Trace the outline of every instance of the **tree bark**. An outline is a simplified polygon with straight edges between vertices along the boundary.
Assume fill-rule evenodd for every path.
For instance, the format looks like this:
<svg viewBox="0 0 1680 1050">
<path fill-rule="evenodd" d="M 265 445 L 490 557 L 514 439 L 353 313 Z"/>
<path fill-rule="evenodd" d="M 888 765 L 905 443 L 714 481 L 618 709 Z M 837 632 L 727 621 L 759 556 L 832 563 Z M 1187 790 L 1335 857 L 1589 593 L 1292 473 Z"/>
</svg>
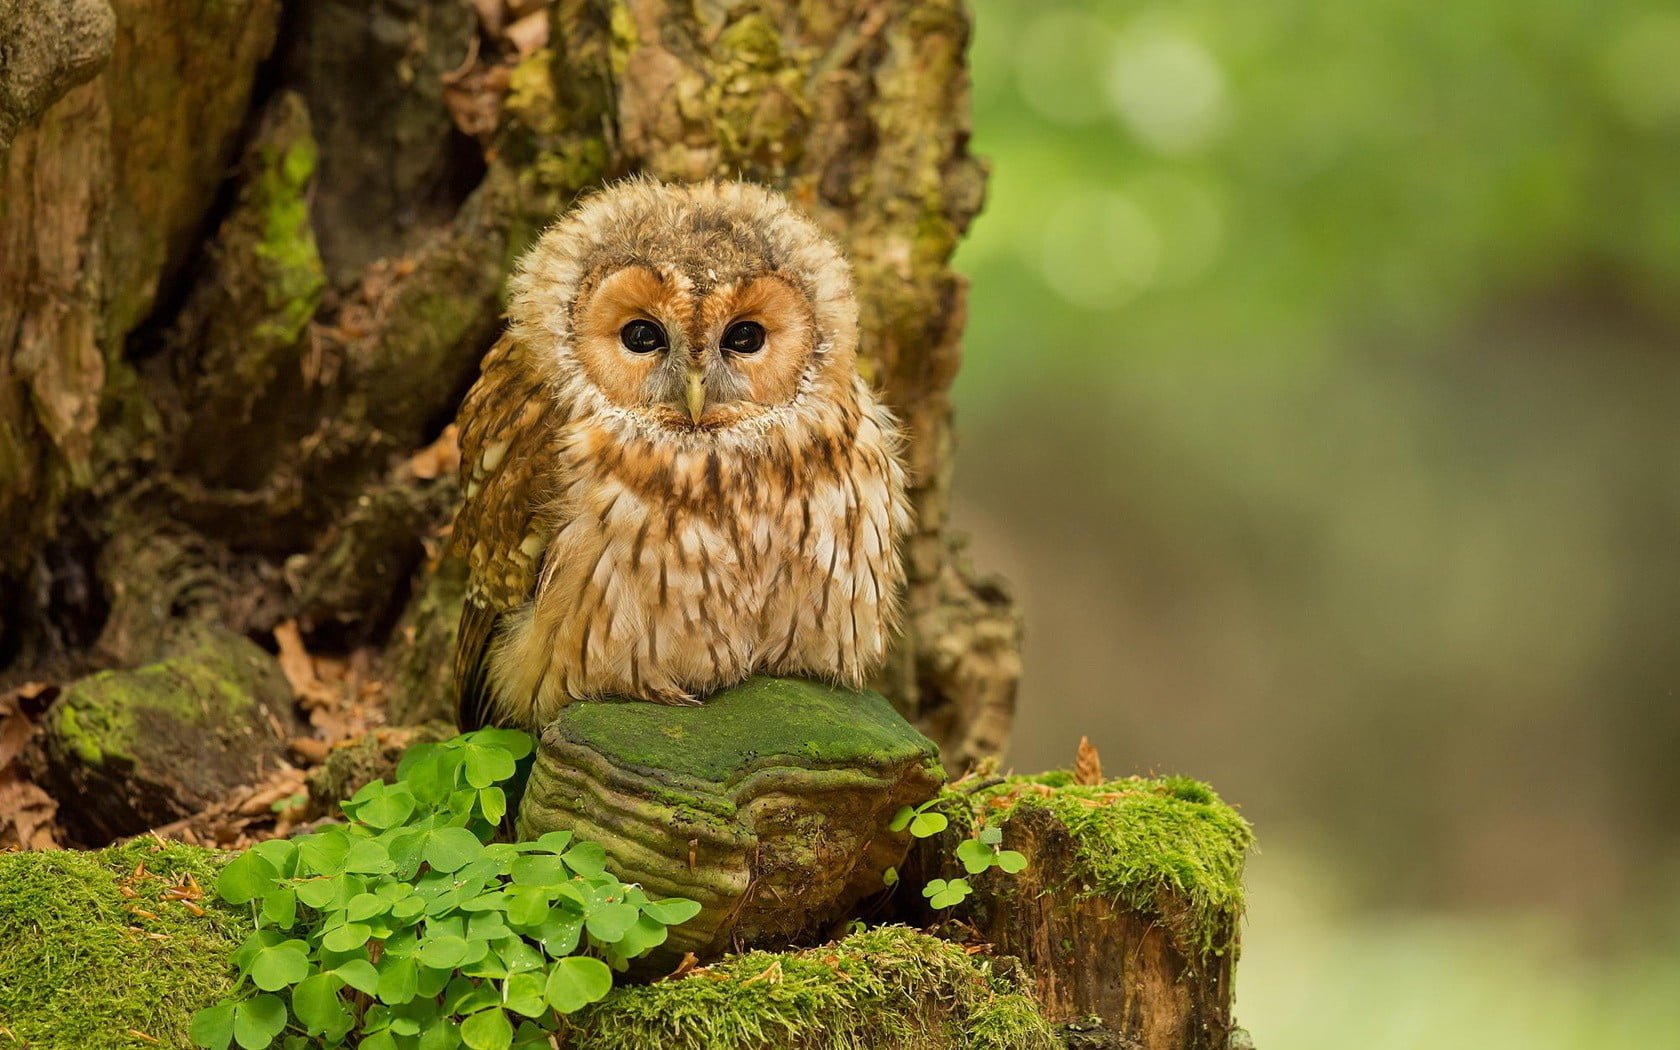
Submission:
<svg viewBox="0 0 1680 1050">
<path fill-rule="evenodd" d="M 152 659 L 179 619 L 210 619 L 263 642 L 282 619 L 298 618 L 313 648 L 383 647 L 395 715 L 416 722 L 448 708 L 446 665 L 459 589 L 458 569 L 439 555 L 456 491 L 448 471 L 415 471 L 408 458 L 441 432 L 499 326 L 502 281 L 514 258 L 559 209 L 601 182 L 640 171 L 670 181 L 734 175 L 777 185 L 843 243 L 857 268 L 866 370 L 905 422 L 916 509 L 905 634 L 881 687 L 940 742 L 954 768 L 1006 745 L 1018 671 L 1019 622 L 1001 586 L 977 579 L 956 555 L 947 521 L 953 445 L 948 391 L 959 361 L 966 286 L 948 259 L 983 200 L 984 166 L 967 153 L 967 19 L 959 1 L 861 0 L 839 6 L 777 0 L 738 11 L 643 1 L 302 0 L 281 17 L 277 0 L 114 0 L 114 45 L 104 71 L 77 87 L 99 64 L 98 19 L 69 20 L 48 77 L 12 64 L 0 71 L 0 97 L 18 130 L 0 165 L 0 530 L 0 654 L 6 680 L 53 679 Z"/>
</svg>

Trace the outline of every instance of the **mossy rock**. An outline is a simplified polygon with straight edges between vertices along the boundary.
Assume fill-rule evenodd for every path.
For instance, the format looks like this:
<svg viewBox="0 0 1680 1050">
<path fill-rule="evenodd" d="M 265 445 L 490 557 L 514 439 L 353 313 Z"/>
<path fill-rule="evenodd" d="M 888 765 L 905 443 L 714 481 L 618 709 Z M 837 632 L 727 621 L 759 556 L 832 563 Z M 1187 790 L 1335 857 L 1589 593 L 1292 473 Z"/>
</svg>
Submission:
<svg viewBox="0 0 1680 1050">
<path fill-rule="evenodd" d="M 56 851 L 0 854 L 0 1035 L 0 1045 L 46 1050 L 155 1050 L 159 1046 L 188 1049 L 187 1028 L 193 1013 L 231 992 L 233 975 L 228 956 L 246 936 L 252 920 L 247 912 L 206 899 L 195 903 L 202 915 L 164 893 L 192 878 L 210 898 L 224 855 L 194 847 L 146 840 L 98 852 Z"/>
<path fill-rule="evenodd" d="M 78 837 L 89 843 L 106 842 L 184 817 L 226 797 L 230 788 L 259 781 L 278 766 L 296 723 L 291 693 L 274 657 L 242 636 L 219 628 L 199 625 L 174 642 L 164 659 L 131 671 L 103 671 L 70 684 L 48 712 L 44 721 L 43 748 L 48 786 L 58 798 L 78 801 L 61 809 L 61 817 Z"/>
<path fill-rule="evenodd" d="M 518 819 L 521 838 L 564 829 L 604 846 L 613 872 L 659 896 L 685 896 L 703 904 L 701 915 L 673 932 L 664 951 L 710 958 L 730 946 L 786 945 L 820 930 L 882 885 L 884 871 L 904 859 L 909 836 L 887 830 L 897 809 L 933 798 L 943 779 L 935 745 L 913 729 L 882 696 L 805 681 L 758 677 L 716 694 L 694 708 L 635 702 L 573 703 L 545 731 Z"/>
<path fill-rule="evenodd" d="M 229 854 L 147 839 L 99 852 L 0 853 L 0 1033 L 31 1050 L 191 1050 L 187 1029 L 193 1012 L 233 993 L 235 972 L 228 958 L 252 927 L 245 910 L 202 900 L 202 916 L 164 893 L 191 880 L 208 891 Z M 565 1045 L 572 1050 L 792 1050 L 1050 1050 L 1057 1046 L 1018 969 L 902 926 L 861 931 L 833 944 L 785 954 L 758 952 L 732 957 L 681 979 L 621 987 L 574 1019 Z"/>
</svg>

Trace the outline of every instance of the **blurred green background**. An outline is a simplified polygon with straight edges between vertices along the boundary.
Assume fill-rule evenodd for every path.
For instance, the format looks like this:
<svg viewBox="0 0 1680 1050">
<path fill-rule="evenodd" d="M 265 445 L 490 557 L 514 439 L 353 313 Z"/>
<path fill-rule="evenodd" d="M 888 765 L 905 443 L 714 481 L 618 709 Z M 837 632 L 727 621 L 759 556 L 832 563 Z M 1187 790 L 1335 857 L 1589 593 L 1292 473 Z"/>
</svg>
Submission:
<svg viewBox="0 0 1680 1050">
<path fill-rule="evenodd" d="M 1610 1050 L 1680 1045 L 1680 7 L 1642 0 L 1357 0 L 1186 0 L 1168 5 L 975 0 L 974 148 L 994 163 L 989 203 L 957 261 L 974 282 L 959 405 L 958 524 L 973 534 L 974 561 L 1009 576 L 1027 614 L 1027 670 L 1011 762 L 1023 769 L 1068 764 L 1082 732 L 1097 742 L 1110 772 L 1175 771 L 1210 779 L 1259 829 L 1237 1011 L 1262 1050 L 1441 1047 Z"/>
</svg>

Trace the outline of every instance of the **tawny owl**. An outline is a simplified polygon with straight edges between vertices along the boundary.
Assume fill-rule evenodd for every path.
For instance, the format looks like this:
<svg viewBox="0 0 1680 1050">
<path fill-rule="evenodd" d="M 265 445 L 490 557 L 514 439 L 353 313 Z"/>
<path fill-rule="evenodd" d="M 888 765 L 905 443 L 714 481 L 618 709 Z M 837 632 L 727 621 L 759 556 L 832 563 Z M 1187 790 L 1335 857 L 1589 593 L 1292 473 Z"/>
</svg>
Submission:
<svg viewBox="0 0 1680 1050">
<path fill-rule="evenodd" d="M 641 179 L 615 185 L 587 199 L 540 238 L 510 279 L 509 329 L 490 353 L 460 412 L 463 499 L 452 537 L 471 567 L 455 662 L 463 723 L 540 726 L 570 699 L 612 695 L 687 704 L 755 673 L 810 676 L 858 686 L 878 667 L 895 626 L 903 573 L 898 547 L 910 522 L 894 420 L 857 372 L 857 313 L 848 263 L 815 226 L 772 191 L 739 182 L 670 187 Z"/>
</svg>

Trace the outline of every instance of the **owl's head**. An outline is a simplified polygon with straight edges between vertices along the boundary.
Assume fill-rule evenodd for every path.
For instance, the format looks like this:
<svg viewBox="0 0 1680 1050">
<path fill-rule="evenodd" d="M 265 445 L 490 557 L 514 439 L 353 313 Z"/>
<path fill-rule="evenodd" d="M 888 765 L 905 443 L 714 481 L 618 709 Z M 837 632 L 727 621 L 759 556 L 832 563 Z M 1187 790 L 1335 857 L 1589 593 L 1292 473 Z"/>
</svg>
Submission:
<svg viewBox="0 0 1680 1050">
<path fill-rule="evenodd" d="M 617 410 L 643 426 L 697 438 L 768 425 L 817 391 L 837 396 L 851 389 L 855 374 L 857 315 L 849 267 L 837 247 L 782 197 L 762 187 L 733 181 L 671 186 L 640 179 L 615 184 L 588 198 L 543 235 L 521 262 L 510 284 L 509 316 L 513 334 L 536 358 L 558 389 L 599 409 Z"/>
</svg>

